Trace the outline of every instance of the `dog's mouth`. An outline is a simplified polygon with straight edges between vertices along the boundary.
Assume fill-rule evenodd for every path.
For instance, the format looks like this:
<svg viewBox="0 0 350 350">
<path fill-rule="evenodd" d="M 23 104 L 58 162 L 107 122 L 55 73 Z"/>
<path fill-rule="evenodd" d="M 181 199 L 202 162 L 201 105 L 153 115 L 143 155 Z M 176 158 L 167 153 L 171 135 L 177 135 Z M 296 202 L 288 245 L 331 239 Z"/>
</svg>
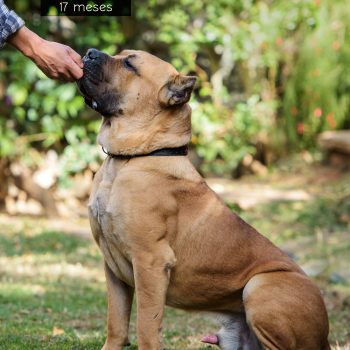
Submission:
<svg viewBox="0 0 350 350">
<path fill-rule="evenodd" d="M 85 103 L 91 108 L 98 112 L 104 117 L 109 118 L 117 115 L 118 112 L 119 94 L 111 90 L 106 89 L 106 86 L 104 86 L 100 83 L 96 83 L 89 74 L 84 75 L 77 83 L 79 89 L 84 98 Z"/>
<path fill-rule="evenodd" d="M 97 89 L 98 85 L 102 82 L 101 81 L 98 76 L 94 72 L 94 71 L 91 66 L 86 59 L 86 55 L 83 58 L 84 67 L 83 68 L 83 76 L 77 83 L 78 87 L 80 91 L 84 97 L 84 100 L 87 105 L 93 109 L 96 110 L 98 109 L 98 103 L 94 97 L 93 94 L 94 96 L 93 90 Z"/>
<path fill-rule="evenodd" d="M 85 103 L 91 108 L 96 110 L 98 106 L 97 101 L 92 98 L 87 91 L 86 87 L 84 85 L 84 77 L 77 82 L 77 84 L 79 89 L 84 98 Z"/>
<path fill-rule="evenodd" d="M 111 127 L 112 123 L 112 121 L 110 117 L 105 117 L 103 118 L 102 127 L 109 128 Z"/>
<path fill-rule="evenodd" d="M 104 80 L 104 73 L 102 67 L 95 64 L 88 60 L 87 56 L 84 56 L 83 59 L 83 77 L 79 80 L 77 82 L 78 87 L 84 98 L 85 103 L 91 108 L 95 110 L 103 115 L 101 105 L 100 107 L 99 98 L 95 96 L 100 84 L 102 84 Z"/>
</svg>

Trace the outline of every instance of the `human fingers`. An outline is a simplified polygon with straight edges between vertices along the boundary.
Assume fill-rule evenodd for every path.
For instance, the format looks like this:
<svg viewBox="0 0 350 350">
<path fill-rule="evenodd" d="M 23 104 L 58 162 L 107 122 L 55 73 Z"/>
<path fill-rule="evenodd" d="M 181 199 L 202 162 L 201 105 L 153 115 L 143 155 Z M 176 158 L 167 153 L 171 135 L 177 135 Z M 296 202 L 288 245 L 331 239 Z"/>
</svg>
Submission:
<svg viewBox="0 0 350 350">
<path fill-rule="evenodd" d="M 77 65 L 81 68 L 83 68 L 83 64 L 81 56 L 75 51 L 72 48 L 68 47 L 68 53 L 69 55 Z"/>
<path fill-rule="evenodd" d="M 79 80 L 83 75 L 83 71 L 82 69 L 76 62 L 71 59 L 67 62 L 67 66 L 66 66 L 68 74 L 69 74 L 70 78 L 72 78 L 73 79 L 69 81 L 75 80 Z"/>
</svg>

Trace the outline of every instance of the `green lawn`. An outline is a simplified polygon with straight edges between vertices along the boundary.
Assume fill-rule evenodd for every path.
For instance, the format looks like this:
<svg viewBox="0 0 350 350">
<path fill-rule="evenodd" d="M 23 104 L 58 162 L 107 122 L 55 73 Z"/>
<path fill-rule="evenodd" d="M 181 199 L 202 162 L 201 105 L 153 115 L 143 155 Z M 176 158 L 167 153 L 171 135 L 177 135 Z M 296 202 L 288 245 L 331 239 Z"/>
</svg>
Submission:
<svg viewBox="0 0 350 350">
<path fill-rule="evenodd" d="M 104 277 L 101 256 L 93 241 L 50 230 L 37 219 L 21 218 L 13 225 L 13 219 L 8 224 L 5 216 L 0 216 L 0 349 L 61 349 L 100 349 L 103 345 L 105 334 L 106 303 Z M 335 349 L 349 349 L 350 339 L 350 289 L 349 285 L 350 247 L 349 213 L 350 201 L 348 190 L 349 177 L 345 177 L 335 183 L 321 186 L 320 191 L 314 191 L 315 199 L 308 202 L 277 202 L 261 205 L 249 211 L 241 212 L 243 217 L 291 254 L 302 266 L 321 264 L 321 271 L 317 271 L 315 280 L 323 291 L 330 317 L 331 325 L 330 338 Z M 200 337 L 207 332 L 216 329 L 210 321 L 201 315 L 188 314 L 181 311 L 167 309 L 164 327 L 164 341 L 167 349 L 210 349 L 199 342 Z M 135 315 L 133 315 L 131 330 L 132 349 L 136 349 L 135 328 Z"/>
<path fill-rule="evenodd" d="M 92 241 L 58 232 L 53 232 L 41 227 L 40 221 L 26 218 L 20 230 L 13 229 L 12 225 L 5 225 L 6 218 L 1 216 L 0 258 L 0 349 L 12 350 L 41 349 L 101 349 L 105 336 L 105 321 L 107 309 L 103 268 L 100 252 Z M 199 338 L 202 333 L 212 329 L 212 323 L 199 315 L 192 315 L 177 310 L 167 309 L 164 330 L 164 337 L 167 347 L 181 349 L 208 349 L 200 345 Z M 134 326 L 135 322 L 134 313 L 131 328 L 131 342 L 136 343 Z M 128 349 L 137 349 L 135 344 Z"/>
</svg>

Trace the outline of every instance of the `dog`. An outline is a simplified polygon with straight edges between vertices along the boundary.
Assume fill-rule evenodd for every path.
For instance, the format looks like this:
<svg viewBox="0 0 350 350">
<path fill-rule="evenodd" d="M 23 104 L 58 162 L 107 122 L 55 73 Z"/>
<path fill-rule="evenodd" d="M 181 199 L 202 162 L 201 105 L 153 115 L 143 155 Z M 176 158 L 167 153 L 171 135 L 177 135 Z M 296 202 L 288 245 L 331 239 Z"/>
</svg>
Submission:
<svg viewBox="0 0 350 350">
<path fill-rule="evenodd" d="M 256 350 L 260 349 L 283 350 L 329 350 L 328 335 L 329 327 L 326 309 L 319 290 L 290 258 L 248 224 L 228 209 L 224 203 L 207 185 L 186 156 L 188 144 L 191 138 L 191 109 L 188 103 L 196 81 L 195 77 L 182 75 L 170 64 L 146 52 L 125 50 L 113 57 L 94 49 L 89 49 L 84 58 L 84 74 L 78 84 L 87 104 L 104 117 L 97 140 L 108 155 L 95 177 L 88 207 L 92 233 L 104 257 L 108 297 L 107 337 L 102 350 L 119 350 L 129 343 L 128 332 L 132 301 L 135 293 L 137 309 L 137 337 L 139 350 L 161 350 L 161 325 L 165 305 L 186 310 L 205 311 L 216 315 L 222 327 L 216 334 L 204 337 L 203 342 L 216 344 L 223 350 Z"/>
</svg>

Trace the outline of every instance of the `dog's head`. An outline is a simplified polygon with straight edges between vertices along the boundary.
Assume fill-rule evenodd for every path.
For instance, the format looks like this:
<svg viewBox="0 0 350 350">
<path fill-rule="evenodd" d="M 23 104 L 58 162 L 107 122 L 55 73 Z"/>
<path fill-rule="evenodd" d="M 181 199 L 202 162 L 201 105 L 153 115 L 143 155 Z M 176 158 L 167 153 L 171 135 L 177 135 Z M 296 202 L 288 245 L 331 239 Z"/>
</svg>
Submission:
<svg viewBox="0 0 350 350">
<path fill-rule="evenodd" d="M 95 49 L 89 49 L 83 59 L 84 65 L 84 74 L 78 83 L 79 89 L 84 96 L 87 104 L 101 114 L 104 118 L 102 129 L 118 124 L 113 128 L 121 134 L 125 130 L 127 122 L 129 134 L 132 134 L 130 123 L 136 129 L 141 127 L 145 130 L 150 124 L 155 124 L 154 119 L 158 116 L 165 114 L 174 116 L 189 101 L 196 79 L 196 77 L 180 75 L 172 65 L 148 53 L 141 51 L 124 50 L 119 55 L 111 56 Z M 121 137 L 115 134 L 108 136 L 116 138 Z M 158 121 L 164 124 L 166 120 Z"/>
</svg>

